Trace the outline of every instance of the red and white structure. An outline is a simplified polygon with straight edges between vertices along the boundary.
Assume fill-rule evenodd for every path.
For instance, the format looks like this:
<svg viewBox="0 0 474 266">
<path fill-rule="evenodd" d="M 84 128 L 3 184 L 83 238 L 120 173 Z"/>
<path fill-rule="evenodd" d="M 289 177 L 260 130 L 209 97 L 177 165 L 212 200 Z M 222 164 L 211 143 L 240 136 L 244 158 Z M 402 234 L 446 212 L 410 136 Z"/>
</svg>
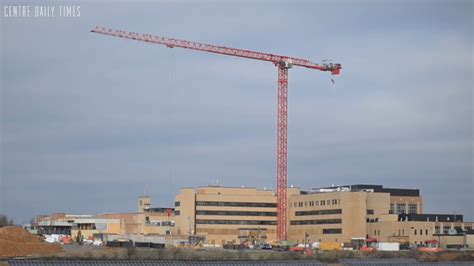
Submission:
<svg viewBox="0 0 474 266">
<path fill-rule="evenodd" d="M 277 129 L 277 236 L 278 240 L 286 240 L 288 223 L 287 216 L 287 201 L 288 157 L 287 150 L 288 128 L 288 70 L 293 66 L 299 66 L 324 71 L 330 71 L 332 75 L 340 74 L 341 64 L 323 63 L 325 64 L 317 64 L 305 59 L 291 57 L 273 54 L 206 44 L 145 34 L 113 29 L 97 26 L 90 32 L 111 36 L 164 45 L 170 48 L 177 47 L 219 54 L 246 58 L 272 62 L 278 69 L 278 106 Z"/>
</svg>

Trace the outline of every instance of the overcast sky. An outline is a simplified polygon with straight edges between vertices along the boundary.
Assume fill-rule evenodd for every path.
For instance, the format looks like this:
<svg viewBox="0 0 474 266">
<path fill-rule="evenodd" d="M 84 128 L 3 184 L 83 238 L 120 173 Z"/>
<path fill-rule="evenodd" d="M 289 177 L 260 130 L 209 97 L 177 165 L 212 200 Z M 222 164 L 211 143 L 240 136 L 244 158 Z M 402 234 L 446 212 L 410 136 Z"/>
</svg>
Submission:
<svg viewBox="0 0 474 266">
<path fill-rule="evenodd" d="M 18 222 L 26 222 L 35 215 L 56 212 L 78 213 L 125 212 L 136 211 L 136 198 L 145 193 L 152 197 L 153 206 L 171 206 L 180 187 L 206 186 L 218 179 L 220 185 L 275 188 L 277 69 L 270 63 L 177 49 L 94 34 L 89 31 L 95 25 L 305 58 L 318 62 L 325 58 L 343 64 L 343 70 L 333 86 L 329 73 L 295 67 L 289 72 L 289 183 L 304 189 L 335 184 L 379 184 L 389 187 L 421 189 L 427 213 L 464 213 L 467 220 L 474 220 L 473 165 L 473 1 L 419 1 L 303 1 L 261 1 L 256 4 L 245 1 L 209 1 L 198 4 L 194 2 L 106 1 L 102 3 L 67 1 L 61 3 L 80 5 L 80 18 L 1 18 L 1 183 L 0 212 L 10 215 Z M 45 1 L 22 1 L 32 5 L 46 5 Z M 6 5 L 19 1 L 2 1 Z"/>
</svg>

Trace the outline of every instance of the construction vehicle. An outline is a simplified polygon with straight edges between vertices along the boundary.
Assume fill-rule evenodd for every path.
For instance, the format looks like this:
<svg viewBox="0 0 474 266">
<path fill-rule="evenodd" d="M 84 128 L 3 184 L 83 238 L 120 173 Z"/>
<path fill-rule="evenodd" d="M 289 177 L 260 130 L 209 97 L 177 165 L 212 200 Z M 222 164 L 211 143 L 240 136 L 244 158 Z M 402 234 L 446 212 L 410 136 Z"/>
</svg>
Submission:
<svg viewBox="0 0 474 266">
<path fill-rule="evenodd" d="M 364 245 L 361 247 L 360 248 L 361 251 L 367 251 L 372 252 L 370 251 L 375 251 L 376 249 L 375 247 L 377 242 L 378 242 L 376 238 L 367 238 L 365 241 Z"/>
<path fill-rule="evenodd" d="M 319 249 L 325 251 L 337 250 L 341 250 L 342 248 L 341 243 L 331 242 L 321 242 L 319 246 Z"/>
<path fill-rule="evenodd" d="M 439 247 L 439 243 L 437 240 L 433 239 L 431 240 L 427 240 L 424 242 L 424 246 L 418 247 L 416 249 L 417 251 L 430 252 L 439 252 L 443 251 L 443 249 Z"/>
</svg>

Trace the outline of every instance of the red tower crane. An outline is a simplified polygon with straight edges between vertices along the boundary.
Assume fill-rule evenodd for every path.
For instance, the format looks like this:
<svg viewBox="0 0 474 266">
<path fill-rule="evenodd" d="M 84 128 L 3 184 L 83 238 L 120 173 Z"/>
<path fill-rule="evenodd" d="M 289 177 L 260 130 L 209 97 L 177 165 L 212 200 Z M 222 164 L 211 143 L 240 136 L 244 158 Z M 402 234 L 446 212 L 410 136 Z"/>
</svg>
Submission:
<svg viewBox="0 0 474 266">
<path fill-rule="evenodd" d="M 299 66 L 324 71 L 330 71 L 332 75 L 339 75 L 341 68 L 341 64 L 325 63 L 321 64 L 317 64 L 305 59 L 291 57 L 273 54 L 206 44 L 145 34 L 96 26 L 91 32 L 100 34 L 146 42 L 165 45 L 170 48 L 178 47 L 206 52 L 252 59 L 272 62 L 278 69 L 278 91 L 277 146 L 277 236 L 278 240 L 287 240 L 287 228 L 288 224 L 287 217 L 287 181 L 288 177 L 287 170 L 288 158 L 287 154 L 288 122 L 288 69 L 294 66 Z"/>
</svg>

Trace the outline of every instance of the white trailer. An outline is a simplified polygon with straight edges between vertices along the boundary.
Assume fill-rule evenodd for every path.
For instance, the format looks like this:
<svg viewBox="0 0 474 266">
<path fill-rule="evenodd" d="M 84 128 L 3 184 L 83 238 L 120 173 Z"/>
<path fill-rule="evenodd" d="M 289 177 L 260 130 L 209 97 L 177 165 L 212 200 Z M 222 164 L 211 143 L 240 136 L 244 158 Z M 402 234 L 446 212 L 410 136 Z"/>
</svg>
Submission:
<svg viewBox="0 0 474 266">
<path fill-rule="evenodd" d="M 376 243 L 376 249 L 380 251 L 399 251 L 400 249 L 400 244 L 395 242 L 380 242 Z"/>
</svg>

